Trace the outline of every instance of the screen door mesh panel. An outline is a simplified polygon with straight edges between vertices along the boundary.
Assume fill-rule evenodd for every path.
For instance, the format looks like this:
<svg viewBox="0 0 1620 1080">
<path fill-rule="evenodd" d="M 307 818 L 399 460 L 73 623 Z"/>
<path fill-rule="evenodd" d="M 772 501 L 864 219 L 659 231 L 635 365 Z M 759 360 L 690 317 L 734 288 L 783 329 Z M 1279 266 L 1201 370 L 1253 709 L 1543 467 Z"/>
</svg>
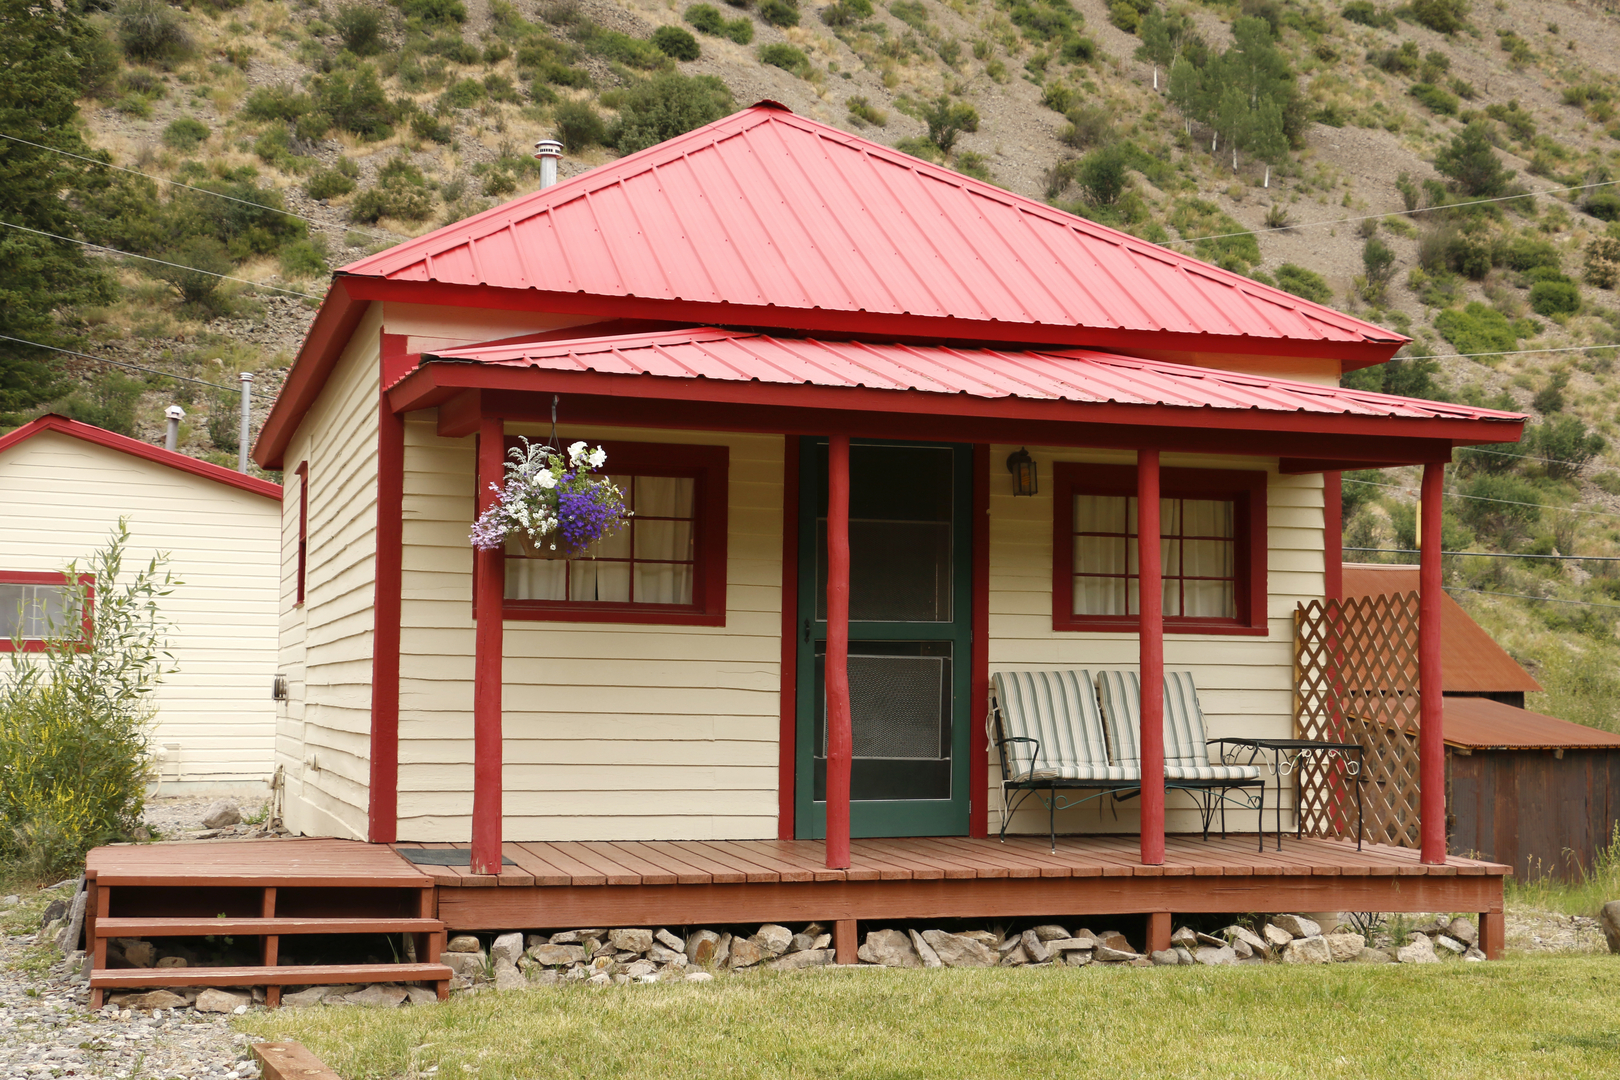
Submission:
<svg viewBox="0 0 1620 1080">
<path fill-rule="evenodd" d="M 854 758 L 936 760 L 943 759 L 943 723 L 946 670 L 944 657 L 922 657 L 850 655 L 848 659 Z M 827 755 L 825 730 L 821 755 Z"/>
</svg>

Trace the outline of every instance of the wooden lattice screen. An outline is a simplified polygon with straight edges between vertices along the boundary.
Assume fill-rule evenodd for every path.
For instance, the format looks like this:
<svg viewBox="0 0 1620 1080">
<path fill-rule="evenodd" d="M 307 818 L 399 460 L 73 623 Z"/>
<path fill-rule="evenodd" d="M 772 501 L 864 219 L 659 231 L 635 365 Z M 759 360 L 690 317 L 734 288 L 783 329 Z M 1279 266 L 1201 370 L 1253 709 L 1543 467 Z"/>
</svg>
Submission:
<svg viewBox="0 0 1620 1080">
<path fill-rule="evenodd" d="M 1295 614 L 1295 728 L 1298 738 L 1361 743 L 1364 749 L 1364 838 L 1409 847 L 1419 846 L 1418 761 L 1415 736 L 1418 726 L 1418 593 L 1300 603 Z M 1298 773 L 1298 806 L 1306 836 L 1355 836 L 1356 794 L 1344 760 L 1333 757 L 1307 763 Z"/>
</svg>

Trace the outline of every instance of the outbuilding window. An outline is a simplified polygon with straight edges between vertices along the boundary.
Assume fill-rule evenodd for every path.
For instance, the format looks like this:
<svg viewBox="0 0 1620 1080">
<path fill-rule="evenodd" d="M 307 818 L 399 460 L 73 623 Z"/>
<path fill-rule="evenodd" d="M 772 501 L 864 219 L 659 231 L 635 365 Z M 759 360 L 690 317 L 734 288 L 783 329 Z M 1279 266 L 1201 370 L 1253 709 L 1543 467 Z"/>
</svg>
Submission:
<svg viewBox="0 0 1620 1080">
<path fill-rule="evenodd" d="M 60 572 L 25 572 L 0 570 L 0 651 L 12 652 L 20 641 L 23 651 L 41 651 L 51 635 L 62 633 L 73 599 L 68 579 Z M 93 598 L 93 575 L 80 575 L 86 586 L 86 610 L 81 628 L 82 640 L 87 640 L 91 629 L 89 605 Z"/>
<path fill-rule="evenodd" d="M 625 528 L 577 558 L 560 558 L 547 551 L 527 552 L 514 542 L 508 545 L 505 562 L 505 618 L 516 619 L 724 625 L 725 613 L 728 447 L 612 442 L 603 444 L 608 453 L 606 473 L 623 492 L 631 516 Z"/>
<path fill-rule="evenodd" d="M 1234 470 L 1164 469 L 1161 473 L 1160 525 L 1164 623 L 1167 633 L 1266 633 L 1266 473 Z M 1055 630 L 1135 630 L 1140 612 L 1136 483 L 1135 468 L 1059 462 L 1055 467 L 1053 620 Z"/>
</svg>

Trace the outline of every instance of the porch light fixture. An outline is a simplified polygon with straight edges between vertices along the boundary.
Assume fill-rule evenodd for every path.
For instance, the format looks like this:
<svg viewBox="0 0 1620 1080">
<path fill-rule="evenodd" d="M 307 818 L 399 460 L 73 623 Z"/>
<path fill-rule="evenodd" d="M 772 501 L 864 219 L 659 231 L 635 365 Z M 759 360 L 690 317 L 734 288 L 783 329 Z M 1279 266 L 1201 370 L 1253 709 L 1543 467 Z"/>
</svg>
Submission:
<svg viewBox="0 0 1620 1080">
<path fill-rule="evenodd" d="M 1025 447 L 1010 454 L 1006 462 L 1008 471 L 1012 474 L 1014 481 L 1014 496 L 1034 496 L 1038 491 L 1038 472 L 1036 463 Z"/>
</svg>

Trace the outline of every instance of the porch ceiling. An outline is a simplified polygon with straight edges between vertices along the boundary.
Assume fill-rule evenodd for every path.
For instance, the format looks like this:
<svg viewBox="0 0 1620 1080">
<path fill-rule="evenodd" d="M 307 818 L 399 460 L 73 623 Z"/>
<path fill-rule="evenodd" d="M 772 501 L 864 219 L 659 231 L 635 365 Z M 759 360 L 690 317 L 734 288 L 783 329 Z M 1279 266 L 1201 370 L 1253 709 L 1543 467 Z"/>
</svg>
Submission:
<svg viewBox="0 0 1620 1080">
<path fill-rule="evenodd" d="M 1077 349 L 1011 350 L 796 338 L 708 327 L 602 337 L 480 345 L 422 355 L 420 365 L 390 388 L 391 403 L 398 412 L 438 406 L 444 434 L 466 433 L 482 414 L 517 420 L 539 418 L 536 394 L 568 393 L 570 419 L 639 422 L 642 415 L 663 424 L 812 433 L 844 430 L 857 434 L 1254 453 L 1287 457 L 1304 472 L 1345 463 L 1446 461 L 1455 445 L 1518 440 L 1523 415 Z"/>
</svg>

